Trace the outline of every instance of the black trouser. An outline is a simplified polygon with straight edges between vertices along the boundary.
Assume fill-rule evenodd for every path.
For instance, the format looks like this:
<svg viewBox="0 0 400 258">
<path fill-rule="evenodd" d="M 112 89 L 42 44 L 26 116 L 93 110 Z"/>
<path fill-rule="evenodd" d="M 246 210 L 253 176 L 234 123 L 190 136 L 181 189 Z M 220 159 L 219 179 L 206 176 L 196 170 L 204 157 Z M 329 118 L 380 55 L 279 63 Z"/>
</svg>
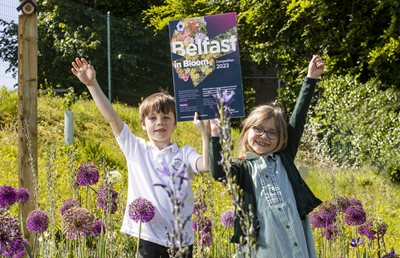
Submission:
<svg viewBox="0 0 400 258">
<path fill-rule="evenodd" d="M 170 248 L 161 245 L 155 244 L 155 243 L 140 239 L 139 248 L 139 257 L 142 258 L 169 258 L 168 249 Z M 194 245 L 190 245 L 187 250 L 185 254 L 186 255 L 180 256 L 183 258 L 192 258 L 193 246 Z"/>
</svg>

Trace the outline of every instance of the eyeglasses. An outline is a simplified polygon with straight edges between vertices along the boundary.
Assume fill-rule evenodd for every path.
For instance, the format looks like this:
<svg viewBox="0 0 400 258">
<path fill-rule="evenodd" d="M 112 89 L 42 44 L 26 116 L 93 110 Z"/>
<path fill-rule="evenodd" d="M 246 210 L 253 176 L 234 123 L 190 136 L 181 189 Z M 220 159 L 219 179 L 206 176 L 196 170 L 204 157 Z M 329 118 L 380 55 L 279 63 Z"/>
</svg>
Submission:
<svg viewBox="0 0 400 258">
<path fill-rule="evenodd" d="M 264 128 L 257 126 L 252 126 L 253 131 L 257 136 L 261 136 L 265 134 L 266 134 L 267 138 L 271 140 L 276 140 L 278 137 L 278 132 L 275 130 L 265 130 Z"/>
</svg>

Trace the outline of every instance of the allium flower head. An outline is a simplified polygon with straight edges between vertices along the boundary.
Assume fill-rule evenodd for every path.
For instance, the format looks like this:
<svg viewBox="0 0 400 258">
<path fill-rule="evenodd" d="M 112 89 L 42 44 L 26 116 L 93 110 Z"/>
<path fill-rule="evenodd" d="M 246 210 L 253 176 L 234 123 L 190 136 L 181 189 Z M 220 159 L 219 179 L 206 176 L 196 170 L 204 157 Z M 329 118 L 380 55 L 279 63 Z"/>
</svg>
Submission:
<svg viewBox="0 0 400 258">
<path fill-rule="evenodd" d="M 8 208 L 12 205 L 17 201 L 17 194 L 16 190 L 12 187 L 7 185 L 2 185 L 4 186 L 0 186 L 0 208 Z"/>
<path fill-rule="evenodd" d="M 368 239 L 372 240 L 376 239 L 378 234 L 379 234 L 380 237 L 384 237 L 386 233 L 387 229 L 387 224 L 385 223 L 380 219 L 379 219 L 374 218 L 369 220 L 358 228 L 358 233 L 362 235 L 365 235 Z"/>
<path fill-rule="evenodd" d="M 333 224 L 336 220 L 336 209 L 332 208 L 332 206 L 328 205 L 323 206 L 322 205 L 321 208 L 311 213 L 311 221 L 312 225 L 316 228 L 324 228 L 328 226 Z"/>
<path fill-rule="evenodd" d="M 17 196 L 17 200 L 21 203 L 25 203 L 29 201 L 30 196 L 29 191 L 25 188 L 21 188 L 23 187 L 19 188 L 16 192 Z"/>
<path fill-rule="evenodd" d="M 233 227 L 234 223 L 234 214 L 233 210 L 229 210 L 225 212 L 221 215 L 221 224 L 225 227 Z"/>
<path fill-rule="evenodd" d="M 355 206 L 362 206 L 362 204 L 361 200 L 357 199 L 358 198 L 353 198 L 351 199 L 350 200 L 350 205 Z"/>
<path fill-rule="evenodd" d="M 140 197 L 136 199 L 129 205 L 129 214 L 130 218 L 136 222 L 140 221 L 140 222 L 144 223 L 148 222 L 152 220 L 155 214 L 155 209 L 152 203 L 144 198 Z"/>
<path fill-rule="evenodd" d="M 392 248 L 390 252 L 383 255 L 382 258 L 396 258 L 400 257 L 400 254 L 396 254 L 394 248 Z"/>
<path fill-rule="evenodd" d="M 351 205 L 350 200 L 348 197 L 343 196 L 339 196 L 335 198 L 334 201 L 335 202 L 338 209 L 339 210 L 342 212 L 343 212 Z"/>
<path fill-rule="evenodd" d="M 92 232 L 94 220 L 94 215 L 84 208 L 78 207 L 72 207 L 66 211 L 62 217 L 63 219 L 63 231 L 66 237 L 71 240 L 77 239 L 91 234 Z"/>
<path fill-rule="evenodd" d="M 193 220 L 192 225 L 193 230 L 196 231 L 204 233 L 206 233 L 210 232 L 212 227 L 212 223 L 210 219 L 206 217 L 202 217 L 196 220 Z"/>
<path fill-rule="evenodd" d="M 0 256 L 9 257 L 22 257 L 20 253 L 24 253 L 24 248 L 22 245 L 22 236 L 20 230 L 19 224 L 16 218 L 9 217 L 9 211 L 5 209 L 0 209 Z"/>
<path fill-rule="evenodd" d="M 358 205 L 354 206 L 350 206 L 345 210 L 344 215 L 344 220 L 346 224 L 351 226 L 358 225 L 362 225 L 366 220 L 366 214 L 363 207 Z"/>
<path fill-rule="evenodd" d="M 72 198 L 70 198 L 66 200 L 60 209 L 60 210 L 61 215 L 65 215 L 63 214 L 68 210 L 73 207 L 80 207 L 80 203 L 76 200 Z"/>
<path fill-rule="evenodd" d="M 105 226 L 101 220 L 100 220 L 93 222 L 92 230 L 92 234 L 95 236 L 100 235 L 102 230 L 103 230 L 103 234 L 104 234 L 106 229 L 105 230 Z"/>
<path fill-rule="evenodd" d="M 208 233 L 203 233 L 205 232 L 201 233 L 200 233 L 198 237 L 197 242 L 198 246 L 201 246 L 206 247 L 211 245 L 212 244 L 212 240 L 211 235 L 208 231 Z"/>
<path fill-rule="evenodd" d="M 110 213 L 113 214 L 117 211 L 118 205 L 117 207 L 118 192 L 114 190 L 109 187 L 102 185 L 98 190 L 98 195 L 96 203 L 96 206 L 104 210 L 104 212 Z"/>
<path fill-rule="evenodd" d="M 31 211 L 28 215 L 26 222 L 26 228 L 31 232 L 37 233 L 40 234 L 47 230 L 49 222 L 49 217 L 46 213 L 39 209 L 38 209 Z"/>
<path fill-rule="evenodd" d="M 202 214 L 206 209 L 207 204 L 206 204 L 205 200 L 201 199 L 196 199 L 194 203 L 194 206 L 192 214 L 197 215 Z"/>
<path fill-rule="evenodd" d="M 99 179 L 99 176 L 98 167 L 92 163 L 87 163 L 81 164 L 77 171 L 77 184 L 80 186 L 84 186 L 93 185 L 97 183 Z"/>
<path fill-rule="evenodd" d="M 358 233 L 362 235 L 365 235 L 368 239 L 373 240 L 376 238 L 376 233 L 378 233 L 374 230 L 373 221 L 374 220 L 368 220 L 367 222 L 362 225 L 358 228 Z"/>
<path fill-rule="evenodd" d="M 338 233 L 339 231 L 336 225 L 335 224 L 331 224 L 327 226 L 324 229 L 323 234 L 327 240 L 331 240 L 335 238 L 335 237 Z"/>
</svg>

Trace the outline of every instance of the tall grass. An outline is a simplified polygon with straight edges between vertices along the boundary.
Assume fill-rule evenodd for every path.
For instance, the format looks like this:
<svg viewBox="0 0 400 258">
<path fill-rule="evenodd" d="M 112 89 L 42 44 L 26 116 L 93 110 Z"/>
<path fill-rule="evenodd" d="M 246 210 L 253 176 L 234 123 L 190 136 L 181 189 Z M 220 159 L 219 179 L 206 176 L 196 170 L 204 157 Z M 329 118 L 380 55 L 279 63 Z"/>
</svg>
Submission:
<svg viewBox="0 0 400 258">
<path fill-rule="evenodd" d="M 50 228 L 38 237 L 40 249 L 36 252 L 35 257 L 94 257 L 99 255 L 103 257 L 132 257 L 136 249 L 136 240 L 119 232 L 126 203 L 127 181 L 127 172 L 124 158 L 107 123 L 103 119 L 92 101 L 80 98 L 72 107 L 74 113 L 75 141 L 71 146 L 64 146 L 62 98 L 43 96 L 39 98 L 38 127 L 38 206 L 50 215 Z M 377 249 L 376 242 L 365 240 L 359 251 L 367 250 L 366 257 L 376 257 L 392 249 L 400 253 L 400 235 L 398 230 L 400 226 L 400 189 L 386 178 L 369 168 L 357 169 L 345 169 L 333 166 L 328 163 L 322 163 L 302 152 L 297 161 L 303 177 L 318 197 L 327 202 L 337 196 L 346 196 L 350 198 L 357 198 L 362 201 L 368 217 L 381 218 L 388 226 L 385 238 L 385 248 Z M 223 212 L 233 208 L 228 191 L 223 185 L 211 179 L 209 175 L 195 176 L 193 184 L 196 199 L 204 201 L 202 215 L 212 220 L 212 244 L 207 246 L 197 242 L 199 233 L 195 232 L 194 257 L 230 257 L 237 251 L 235 245 L 229 243 L 228 238 L 233 231 L 221 225 L 220 216 Z M 18 188 L 17 139 L 17 129 L 15 108 L 17 99 L 14 92 L 0 91 L 1 106 L 0 127 L 0 185 L 9 185 Z M 102 178 L 94 188 L 98 187 L 104 179 L 105 174 L 113 169 L 121 172 L 124 179 L 113 187 L 119 192 L 118 205 L 118 212 L 106 215 L 95 206 L 96 192 L 74 186 L 76 168 L 84 162 L 92 162 L 98 165 Z M 62 220 L 59 210 L 65 200 L 72 197 L 80 199 L 82 205 L 95 214 L 97 219 L 102 219 L 106 224 L 105 233 L 99 237 L 91 236 L 78 240 L 70 240 L 65 237 L 62 228 Z M 338 257 L 339 252 L 344 257 L 356 257 L 357 252 L 349 244 L 352 238 L 356 237 L 354 230 L 350 228 L 339 238 L 327 241 L 318 229 L 313 229 L 317 251 L 323 257 Z M 189 144 L 201 152 L 201 138 L 198 131 L 191 122 L 179 123 L 172 139 L 180 146 Z M 138 119 L 137 109 L 115 102 L 114 107 L 136 135 L 146 138 Z M 10 210 L 11 215 L 17 216 L 18 206 L 14 205 Z M 235 140 L 238 136 L 238 131 L 233 129 L 232 134 Z"/>
</svg>

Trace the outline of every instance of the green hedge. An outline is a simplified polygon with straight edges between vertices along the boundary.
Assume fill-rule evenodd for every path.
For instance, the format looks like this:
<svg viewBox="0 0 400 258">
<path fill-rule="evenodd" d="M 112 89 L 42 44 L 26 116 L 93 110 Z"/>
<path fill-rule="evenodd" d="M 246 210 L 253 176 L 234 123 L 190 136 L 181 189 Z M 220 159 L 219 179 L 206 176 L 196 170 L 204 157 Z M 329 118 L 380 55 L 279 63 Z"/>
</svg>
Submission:
<svg viewBox="0 0 400 258">
<path fill-rule="evenodd" d="M 388 173 L 392 180 L 400 182 L 400 118 L 399 114 L 400 108 L 400 91 L 392 88 L 383 91 L 379 80 L 370 81 L 364 84 L 358 82 L 353 76 L 341 76 L 322 81 L 319 86 L 319 99 L 314 109 L 312 118 L 308 125 L 305 140 L 317 152 L 340 164 L 355 166 L 364 165 L 372 165 L 380 171 Z"/>
</svg>

